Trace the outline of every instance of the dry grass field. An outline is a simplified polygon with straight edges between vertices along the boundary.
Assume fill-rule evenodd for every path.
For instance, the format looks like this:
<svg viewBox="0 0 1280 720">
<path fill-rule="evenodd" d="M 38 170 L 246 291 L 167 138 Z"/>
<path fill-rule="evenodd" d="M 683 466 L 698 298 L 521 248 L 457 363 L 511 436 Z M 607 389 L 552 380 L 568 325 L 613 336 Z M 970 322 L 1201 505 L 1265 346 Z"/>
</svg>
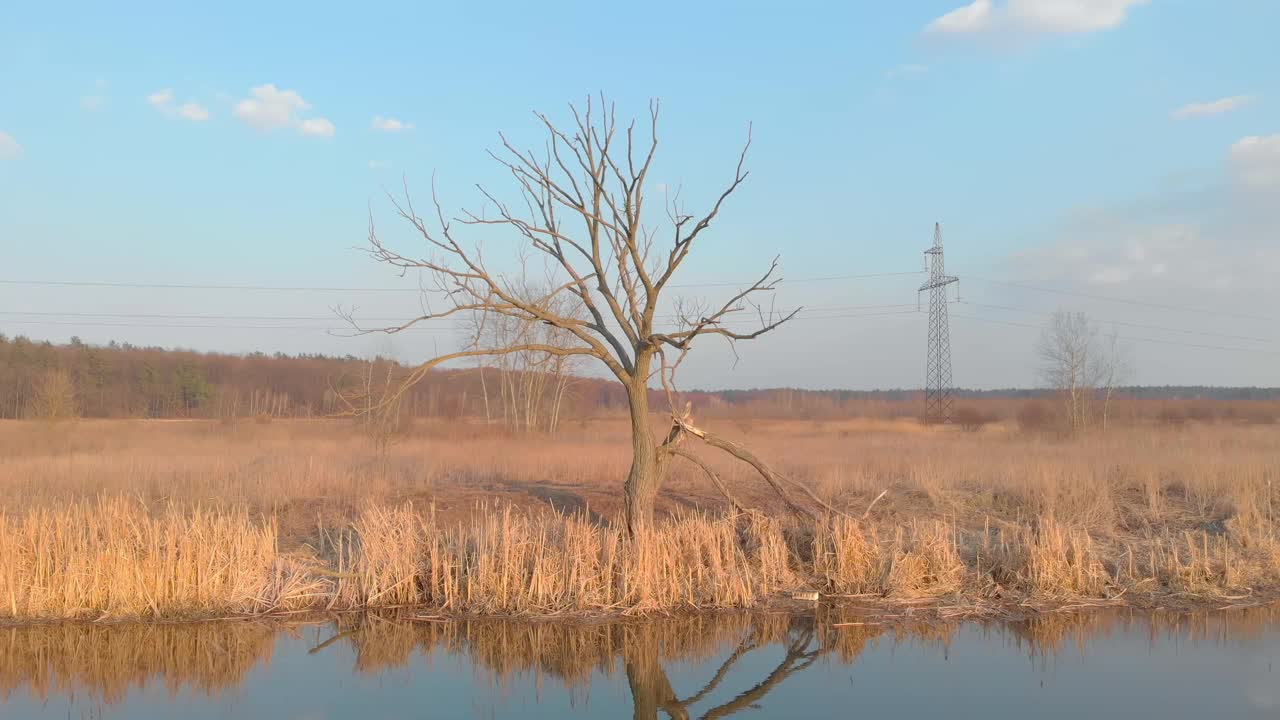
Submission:
<svg viewBox="0 0 1280 720">
<path fill-rule="evenodd" d="M 660 524 L 632 540 L 615 524 L 628 457 L 625 422 L 603 418 L 574 423 L 554 437 L 512 434 L 466 422 L 413 425 L 382 455 L 361 431 L 344 421 L 97 421 L 0 423 L 0 618 L 21 619 L 204 616 L 311 609 L 419 605 L 444 613 L 527 614 L 626 612 L 764 606 L 802 590 L 888 603 L 922 603 L 948 608 L 1051 607 L 1067 604 L 1216 605 L 1258 602 L 1280 591 L 1280 539 L 1275 526 L 1280 490 L 1280 426 L 1203 424 L 1124 427 L 1074 438 L 1020 432 L 1011 425 L 992 425 L 976 433 L 922 427 L 909 421 L 708 421 L 843 512 L 806 524 L 788 515 L 761 481 L 710 448 L 697 448 L 753 512 L 735 515 L 700 470 L 678 459 L 660 497 Z"/>
</svg>

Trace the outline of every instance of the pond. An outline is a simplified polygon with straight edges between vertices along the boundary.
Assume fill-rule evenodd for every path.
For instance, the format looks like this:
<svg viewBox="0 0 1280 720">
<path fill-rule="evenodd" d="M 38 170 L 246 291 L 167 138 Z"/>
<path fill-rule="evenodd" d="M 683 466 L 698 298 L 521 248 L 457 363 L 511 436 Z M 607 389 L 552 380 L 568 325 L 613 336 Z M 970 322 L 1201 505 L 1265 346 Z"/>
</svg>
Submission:
<svg viewBox="0 0 1280 720">
<path fill-rule="evenodd" d="M 716 718 L 740 715 L 758 718 L 896 717 L 1069 718 L 1124 717 L 1211 718 L 1280 717 L 1280 681 L 1274 666 L 1280 655 L 1280 613 L 1265 608 L 1219 613 L 1153 615 L 1130 613 L 1042 616 L 1021 621 L 876 625 L 845 617 L 777 615 L 710 615 L 598 624 L 522 623 L 507 621 L 456 622 L 373 615 L 350 615 L 302 623 L 246 621 L 195 624 L 65 625 L 0 629 L 0 718 L 275 718 L 299 720 L 402 718 Z"/>
</svg>

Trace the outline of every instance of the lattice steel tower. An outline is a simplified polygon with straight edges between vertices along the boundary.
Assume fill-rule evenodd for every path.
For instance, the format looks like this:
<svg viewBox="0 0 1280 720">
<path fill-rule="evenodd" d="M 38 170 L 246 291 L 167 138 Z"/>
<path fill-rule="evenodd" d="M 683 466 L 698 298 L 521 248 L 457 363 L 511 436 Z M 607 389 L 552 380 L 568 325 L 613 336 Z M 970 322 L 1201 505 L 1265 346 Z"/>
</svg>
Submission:
<svg viewBox="0 0 1280 720">
<path fill-rule="evenodd" d="M 958 282 L 958 278 L 945 274 L 942 236 L 940 224 L 935 223 L 934 240 L 932 247 L 925 251 L 925 268 L 930 278 L 919 287 L 919 292 L 929 290 L 929 321 L 925 392 L 925 423 L 930 424 L 950 423 L 953 400 L 948 315 L 948 303 L 947 286 Z"/>
</svg>

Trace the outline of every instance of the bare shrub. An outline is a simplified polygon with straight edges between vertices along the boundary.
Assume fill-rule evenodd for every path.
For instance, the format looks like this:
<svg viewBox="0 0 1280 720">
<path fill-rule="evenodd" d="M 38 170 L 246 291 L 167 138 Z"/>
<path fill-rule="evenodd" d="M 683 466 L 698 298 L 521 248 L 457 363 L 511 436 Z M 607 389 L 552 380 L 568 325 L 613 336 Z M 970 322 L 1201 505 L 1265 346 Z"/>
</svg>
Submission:
<svg viewBox="0 0 1280 720">
<path fill-rule="evenodd" d="M 994 418 L 989 414 L 970 406 L 962 406 L 953 413 L 953 420 L 964 432 L 978 432 L 986 425 L 993 422 Z"/>
<path fill-rule="evenodd" d="M 1241 408 L 1238 412 L 1237 416 L 1241 422 L 1248 424 L 1273 424 L 1280 420 L 1280 413 L 1275 406 L 1261 403 L 1252 403 Z"/>
<path fill-rule="evenodd" d="M 1017 412 L 1016 420 L 1021 430 L 1028 432 L 1036 432 L 1049 429 L 1054 421 L 1053 413 L 1047 404 L 1041 401 L 1036 400 L 1025 403 Z"/>
<path fill-rule="evenodd" d="M 404 410 L 404 397 L 400 390 L 403 372 L 396 362 L 380 357 L 376 357 L 367 362 L 353 385 L 345 377 L 340 381 L 340 388 L 334 393 L 347 409 L 343 414 L 354 418 L 360 429 L 372 444 L 376 454 L 385 459 L 392 444 L 403 438 L 411 422 Z"/>
<path fill-rule="evenodd" d="M 30 418 L 54 422 L 72 419 L 79 416 L 75 386 L 70 374 L 63 370 L 49 370 L 36 383 L 33 395 L 28 405 L 27 414 Z"/>
<path fill-rule="evenodd" d="M 1158 423 L 1167 427 L 1180 427 L 1186 424 L 1188 416 L 1184 409 L 1173 406 L 1168 406 L 1161 410 L 1156 417 Z"/>
<path fill-rule="evenodd" d="M 1202 423 L 1208 423 L 1213 422 L 1218 418 L 1214 408 L 1211 403 L 1197 401 L 1186 404 L 1184 411 L 1187 420 Z"/>
</svg>

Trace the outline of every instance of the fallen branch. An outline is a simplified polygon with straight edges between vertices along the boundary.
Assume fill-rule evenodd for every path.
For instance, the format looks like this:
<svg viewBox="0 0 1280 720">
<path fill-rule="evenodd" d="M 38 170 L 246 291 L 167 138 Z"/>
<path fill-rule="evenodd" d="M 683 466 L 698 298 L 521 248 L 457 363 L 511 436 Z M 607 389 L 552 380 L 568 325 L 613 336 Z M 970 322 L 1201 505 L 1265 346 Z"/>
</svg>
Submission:
<svg viewBox="0 0 1280 720">
<path fill-rule="evenodd" d="M 862 516 L 863 520 L 869 517 L 871 511 L 874 507 L 887 493 L 888 489 L 886 488 L 871 502 Z"/>
<path fill-rule="evenodd" d="M 697 455 L 689 451 L 674 445 L 668 445 L 666 449 L 670 453 L 681 457 L 700 467 L 730 504 L 738 512 L 745 512 L 746 508 L 734 496 L 716 472 Z"/>
<path fill-rule="evenodd" d="M 806 486 L 779 474 L 743 446 L 696 427 L 689 423 L 687 417 L 674 416 L 674 420 L 686 432 L 752 466 L 783 500 L 789 509 L 793 512 L 813 520 L 814 514 L 794 501 L 782 484 L 788 483 L 802 492 L 813 502 L 829 512 L 851 519 L 849 515 L 835 508 L 821 499 Z"/>
</svg>

